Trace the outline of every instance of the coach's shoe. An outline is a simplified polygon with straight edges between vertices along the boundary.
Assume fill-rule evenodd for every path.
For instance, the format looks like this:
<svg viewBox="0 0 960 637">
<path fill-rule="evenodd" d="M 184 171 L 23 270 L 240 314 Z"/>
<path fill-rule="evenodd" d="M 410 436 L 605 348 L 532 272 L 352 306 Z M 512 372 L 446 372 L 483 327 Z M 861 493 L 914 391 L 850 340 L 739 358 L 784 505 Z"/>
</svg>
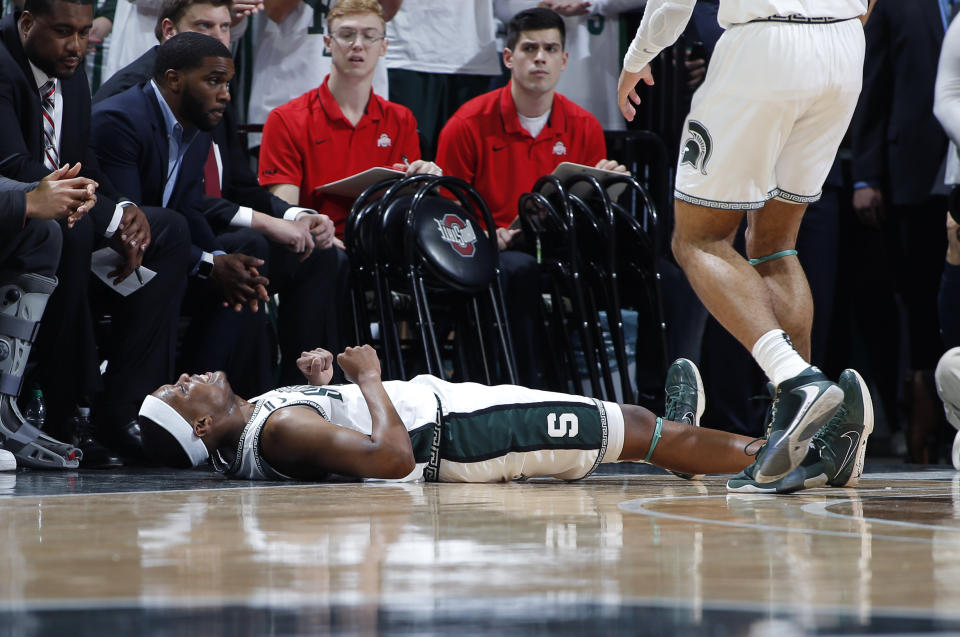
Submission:
<svg viewBox="0 0 960 637">
<path fill-rule="evenodd" d="M 800 465 L 807 454 L 809 442 L 817 431 L 831 419 L 843 400 L 843 391 L 817 368 L 812 366 L 796 376 L 778 384 L 772 407 L 766 442 L 757 455 L 753 476 L 759 483 L 769 483 L 784 477 Z"/>
<path fill-rule="evenodd" d="M 11 471 L 16 470 L 17 466 L 15 456 L 11 453 L 3 449 L 0 449 L 0 471 Z"/>
<path fill-rule="evenodd" d="M 695 364 L 690 360 L 683 358 L 678 358 L 669 368 L 666 376 L 665 389 L 666 397 L 664 419 L 675 422 L 688 424 L 694 426 L 700 426 L 700 419 L 705 409 L 705 395 L 700 374 Z M 675 475 L 688 481 L 702 476 L 671 471 Z"/>
</svg>

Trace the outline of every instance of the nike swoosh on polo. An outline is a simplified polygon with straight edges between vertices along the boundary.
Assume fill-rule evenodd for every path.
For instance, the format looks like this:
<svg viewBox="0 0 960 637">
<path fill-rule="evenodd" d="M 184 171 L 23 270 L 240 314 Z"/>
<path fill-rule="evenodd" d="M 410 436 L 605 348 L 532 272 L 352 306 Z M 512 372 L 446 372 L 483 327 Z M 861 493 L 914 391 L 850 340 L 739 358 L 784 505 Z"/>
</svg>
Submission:
<svg viewBox="0 0 960 637">
<path fill-rule="evenodd" d="M 856 432 L 846 432 L 840 437 L 848 439 L 850 446 L 845 456 L 843 461 L 838 468 L 845 467 L 852 457 L 857 451 L 860 439 L 860 434 Z"/>
<path fill-rule="evenodd" d="M 505 146 L 507 145 L 504 145 L 500 146 L 493 146 L 492 149 L 495 152 L 502 150 L 507 147 Z"/>
</svg>

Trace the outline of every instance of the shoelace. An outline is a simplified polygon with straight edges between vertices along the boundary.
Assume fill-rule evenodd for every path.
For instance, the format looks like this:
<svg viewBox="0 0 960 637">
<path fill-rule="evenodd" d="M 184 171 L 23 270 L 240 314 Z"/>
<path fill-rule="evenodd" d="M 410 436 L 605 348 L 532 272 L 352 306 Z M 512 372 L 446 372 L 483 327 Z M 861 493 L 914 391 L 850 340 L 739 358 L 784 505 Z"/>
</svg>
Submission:
<svg viewBox="0 0 960 637">
<path fill-rule="evenodd" d="M 680 383 L 666 390 L 665 413 L 679 416 L 683 416 L 683 414 L 676 414 L 685 407 L 681 399 L 682 390 Z"/>
<path fill-rule="evenodd" d="M 759 400 L 770 401 L 765 420 L 766 424 L 764 436 L 755 438 L 749 442 L 744 447 L 744 453 L 749 457 L 757 457 L 764 449 L 775 417 L 780 394 L 780 389 L 778 386 L 773 395 L 760 395 L 751 397 L 751 400 Z M 763 442 L 753 453 L 748 449 L 757 442 Z"/>
<path fill-rule="evenodd" d="M 753 439 L 744 446 L 744 453 L 749 457 L 755 457 L 759 455 L 761 451 L 765 448 L 766 444 L 766 437 L 759 437 Z M 760 445 L 757 450 L 751 453 L 749 450 L 750 446 L 758 442 L 764 443 Z"/>
<path fill-rule="evenodd" d="M 829 447 L 829 441 L 824 439 L 827 434 L 836 434 L 841 422 L 843 422 L 848 412 L 845 405 L 841 404 L 837 411 L 827 424 L 814 434 L 813 440 Z"/>
<path fill-rule="evenodd" d="M 767 419 L 765 433 L 765 437 L 769 437 L 773 422 L 775 421 L 781 392 L 780 386 L 777 386 L 770 408 L 769 416 Z"/>
</svg>

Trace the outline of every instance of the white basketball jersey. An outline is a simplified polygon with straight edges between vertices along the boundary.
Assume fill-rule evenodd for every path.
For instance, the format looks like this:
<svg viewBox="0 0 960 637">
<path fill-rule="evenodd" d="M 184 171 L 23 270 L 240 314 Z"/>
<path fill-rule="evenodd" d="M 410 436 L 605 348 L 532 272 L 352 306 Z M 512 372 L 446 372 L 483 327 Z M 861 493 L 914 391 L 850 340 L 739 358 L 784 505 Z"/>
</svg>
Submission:
<svg viewBox="0 0 960 637">
<path fill-rule="evenodd" d="M 228 464 L 216 453 L 212 458 L 215 468 L 231 478 L 258 480 L 288 480 L 292 478 L 275 470 L 263 459 L 259 448 L 261 432 L 268 418 L 278 409 L 294 406 L 304 406 L 315 410 L 320 416 L 336 425 L 368 435 L 372 433 L 372 421 L 367 404 L 358 386 L 352 384 L 339 386 L 319 386 L 305 385 L 279 388 L 252 399 L 255 409 L 241 436 L 235 460 Z M 387 381 L 382 384 L 408 432 L 438 423 L 438 400 L 431 387 L 411 381 Z M 424 465 L 419 464 L 405 480 L 419 479 Z"/>
<path fill-rule="evenodd" d="M 829 18 L 844 19 L 858 17 L 867 11 L 868 0 L 720 0 L 718 16 L 718 21 L 724 28 L 772 16 L 798 16 L 812 18 Z"/>
</svg>

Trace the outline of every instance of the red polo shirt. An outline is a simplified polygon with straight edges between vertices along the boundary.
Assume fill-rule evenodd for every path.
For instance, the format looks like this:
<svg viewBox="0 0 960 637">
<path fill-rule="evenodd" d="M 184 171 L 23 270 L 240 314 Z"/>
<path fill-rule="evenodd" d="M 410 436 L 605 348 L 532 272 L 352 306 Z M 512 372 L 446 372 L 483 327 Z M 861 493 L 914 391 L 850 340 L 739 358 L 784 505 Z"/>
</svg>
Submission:
<svg viewBox="0 0 960 637">
<path fill-rule="evenodd" d="M 346 218 L 353 201 L 340 197 L 323 196 L 313 191 L 316 187 L 377 166 L 390 167 L 403 161 L 404 155 L 410 163 L 420 158 L 420 152 L 416 121 L 411 111 L 404 106 L 386 101 L 372 92 L 365 114 L 355 127 L 346 119 L 329 89 L 327 77 L 319 88 L 308 92 L 275 109 L 269 114 L 264 128 L 259 160 L 259 180 L 261 185 L 286 184 L 298 185 L 300 189 L 299 205 L 324 212 L 335 222 L 338 236 L 342 236 Z"/>
<path fill-rule="evenodd" d="M 488 205 L 498 227 L 508 227 L 517 215 L 517 203 L 520 195 L 531 190 L 538 178 L 551 172 L 561 163 L 565 161 L 593 166 L 606 155 L 605 141 L 601 124 L 594 116 L 559 93 L 555 93 L 549 122 L 535 139 L 522 127 L 508 86 L 482 95 L 467 102 L 450 119 L 440 133 L 436 163 L 443 169 L 444 174 L 460 177 L 473 185 Z"/>
</svg>

